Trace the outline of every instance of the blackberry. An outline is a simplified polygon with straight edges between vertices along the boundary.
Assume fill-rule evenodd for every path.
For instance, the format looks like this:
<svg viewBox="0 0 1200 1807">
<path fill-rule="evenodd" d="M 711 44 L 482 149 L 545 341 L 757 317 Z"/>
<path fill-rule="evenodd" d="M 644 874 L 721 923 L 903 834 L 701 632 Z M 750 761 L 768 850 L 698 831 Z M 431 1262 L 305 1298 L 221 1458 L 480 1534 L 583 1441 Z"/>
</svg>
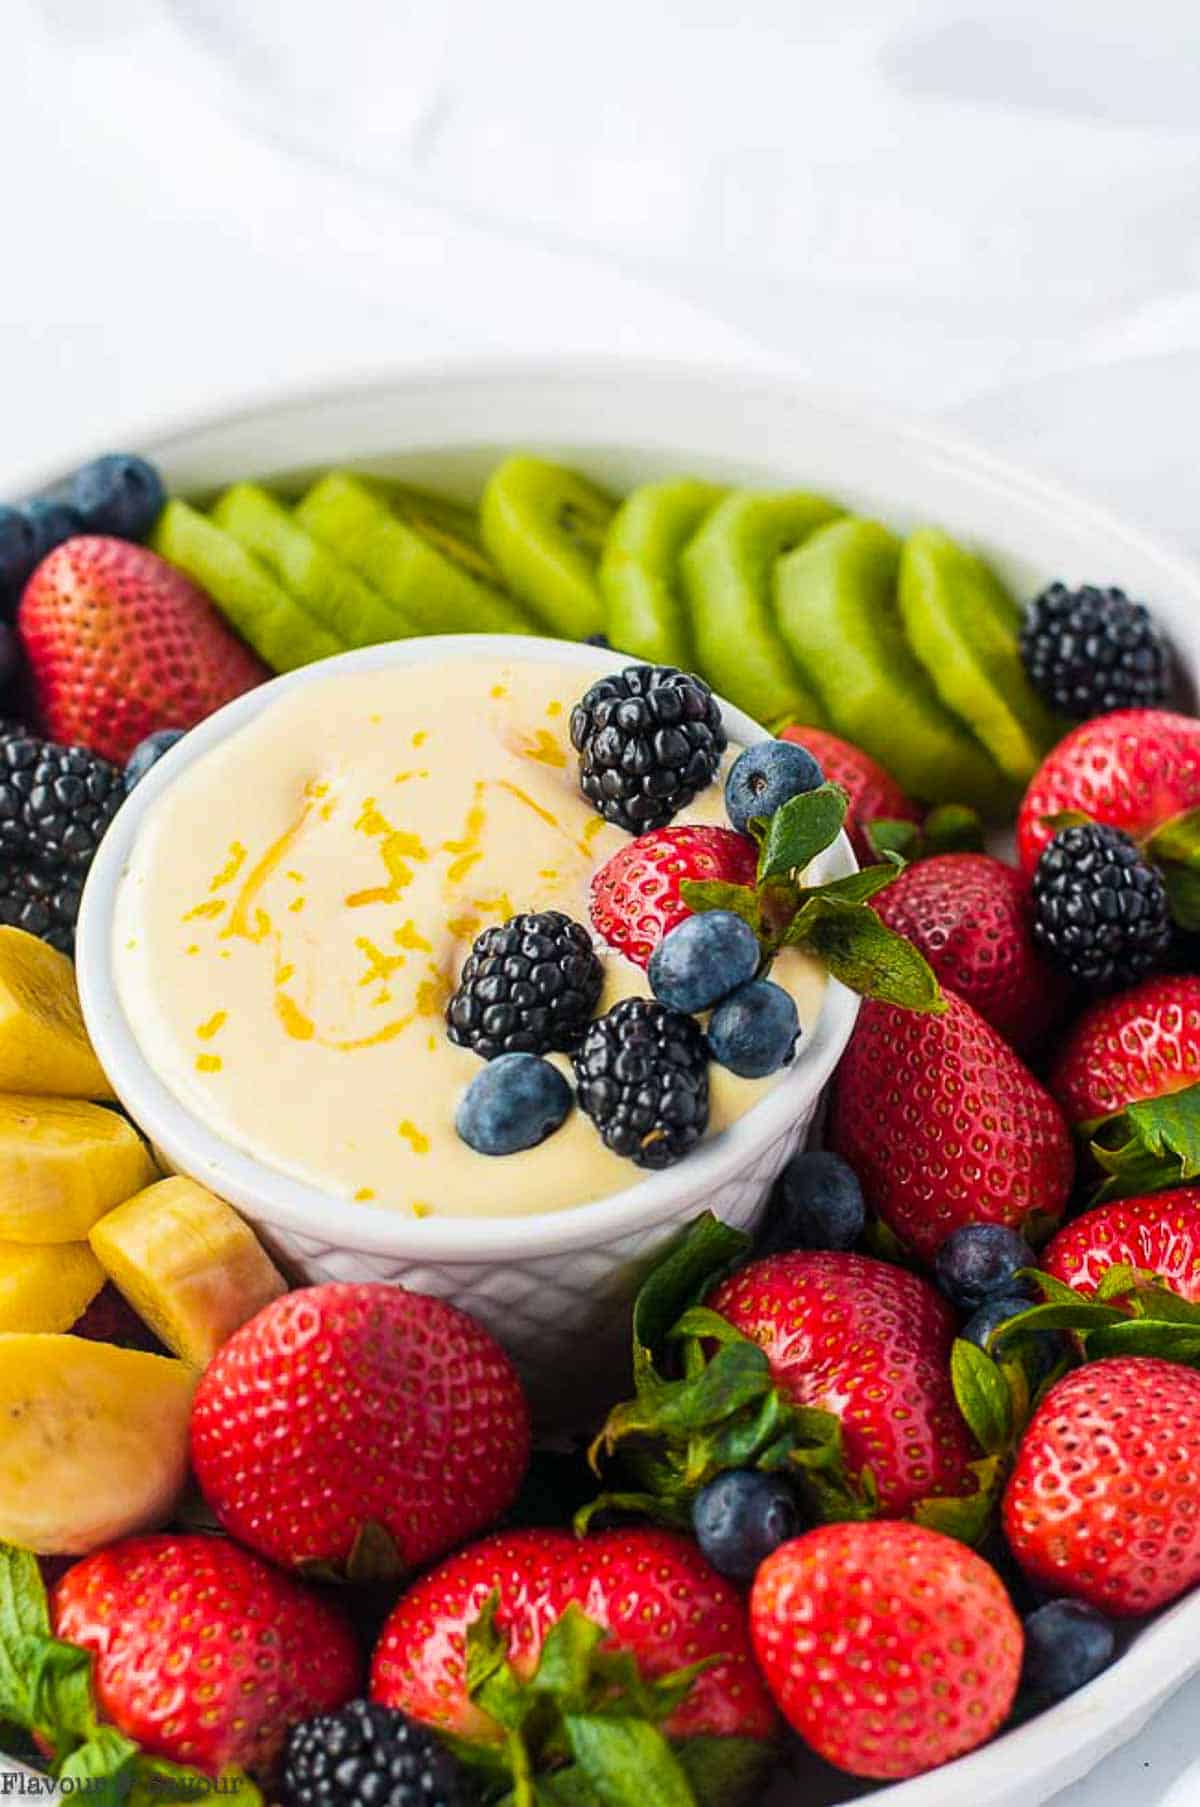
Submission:
<svg viewBox="0 0 1200 1807">
<path fill-rule="evenodd" d="M 1117 710 L 1160 705 L 1170 689 L 1168 648 L 1144 605 L 1131 601 L 1120 588 L 1086 585 L 1074 591 L 1058 581 L 1043 591 L 1027 609 L 1020 639 L 1022 657 L 1031 683 L 1055 712 L 1080 720 Z"/>
<path fill-rule="evenodd" d="M 35 868 L 0 859 L 0 925 L 22 929 L 42 939 L 60 951 L 69 954 L 73 952 L 75 927 L 83 886 L 83 875 L 69 871 Z"/>
<path fill-rule="evenodd" d="M 591 1022 L 574 1061 L 579 1105 L 595 1123 L 607 1147 L 644 1168 L 661 1169 L 680 1159 L 702 1138 L 708 1122 L 708 1049 L 697 1021 L 652 999 L 635 997 L 621 1000 L 606 1015 Z"/>
<path fill-rule="evenodd" d="M 1132 838 L 1114 828 L 1095 823 L 1060 829 L 1040 855 L 1033 882 L 1033 939 L 1052 965 L 1091 989 L 1101 992 L 1132 984 L 1164 960 L 1171 944 L 1171 923 L 1167 893 L 1161 874 L 1143 858 Z"/>
<path fill-rule="evenodd" d="M 457 1761 L 429 1729 L 412 1721 L 396 1709 L 358 1699 L 335 1713 L 314 1716 L 292 1727 L 285 1746 L 282 1793 L 287 1807 L 466 1807 L 475 1798 Z"/>
<path fill-rule="evenodd" d="M 571 741 L 580 755 L 579 783 L 584 794 L 604 819 L 636 835 L 665 825 L 715 778 L 727 741 L 719 708 L 704 680 L 671 668 L 636 664 L 593 685 L 573 709 L 570 723 Z"/>
<path fill-rule="evenodd" d="M 517 1052 L 540 1054 L 553 1050 L 571 1051 L 578 1047 L 602 990 L 603 970 L 587 929 L 560 911 L 518 914 L 501 925 L 485 930 L 476 938 L 446 1011 L 449 1039 L 489 1060 L 501 1054 Z"/>
<path fill-rule="evenodd" d="M 0 855 L 45 867 L 69 868 L 85 872 L 125 795 L 122 772 L 115 765 L 81 747 L 66 747 L 42 740 L 16 727 L 0 731 Z"/>
</svg>

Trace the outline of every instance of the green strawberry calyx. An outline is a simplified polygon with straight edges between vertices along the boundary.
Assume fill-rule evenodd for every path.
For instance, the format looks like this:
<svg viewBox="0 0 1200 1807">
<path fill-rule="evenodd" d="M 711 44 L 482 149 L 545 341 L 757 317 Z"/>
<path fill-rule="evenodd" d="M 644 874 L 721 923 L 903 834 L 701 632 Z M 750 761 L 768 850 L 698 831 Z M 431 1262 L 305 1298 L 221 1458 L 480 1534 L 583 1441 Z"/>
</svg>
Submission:
<svg viewBox="0 0 1200 1807">
<path fill-rule="evenodd" d="M 929 811 L 920 824 L 906 819 L 876 818 L 865 825 L 865 839 L 879 860 L 887 860 L 897 855 L 907 864 L 949 853 L 982 852 L 986 846 L 982 819 L 969 805 L 949 803 L 937 806 Z"/>
<path fill-rule="evenodd" d="M 1153 1098 L 1133 1102 L 1116 1114 L 1078 1126 L 1093 1159 L 1104 1175 L 1091 1202 L 1100 1204 L 1117 1198 L 1139 1196 L 1200 1179 L 1200 1082 Z"/>
<path fill-rule="evenodd" d="M 36 1556 L 12 1545 L 0 1544 L 0 1750 L 21 1761 L 40 1763 L 39 1752 L 48 1752 L 49 1775 L 67 1791 L 83 1793 L 98 1807 L 151 1807 L 151 1803 L 186 1802 L 214 1795 L 239 1807 L 264 1807 L 258 1787 L 238 1771 L 214 1779 L 146 1754 L 114 1727 L 100 1722 L 94 1692 L 91 1653 L 53 1637 L 46 1594 Z"/>
<path fill-rule="evenodd" d="M 508 1638 L 496 1623 L 501 1594 L 495 1589 L 466 1633 L 466 1687 L 471 1701 L 494 1722 L 498 1735 L 492 1739 L 468 1739 L 444 1733 L 441 1738 L 474 1775 L 486 1800 L 509 1807 L 712 1807 L 749 1800 L 760 1788 L 773 1757 L 770 1745 L 750 1738 L 698 1737 L 673 1740 L 662 1725 L 685 1700 L 699 1674 L 721 1659 L 714 1657 L 651 1680 L 643 1676 L 633 1652 L 613 1648 L 608 1632 L 572 1603 L 548 1631 L 532 1673 L 518 1674 L 509 1659 Z"/>
<path fill-rule="evenodd" d="M 1002 1488 L 1035 1407 L 1064 1372 L 1082 1362 L 1117 1356 L 1153 1356 L 1200 1368 L 1200 1305 L 1188 1302 L 1151 1272 L 1116 1263 L 1104 1273 L 1093 1297 L 1087 1297 L 1041 1270 L 1027 1269 L 1022 1277 L 1036 1286 L 1042 1298 L 995 1328 L 985 1351 L 961 1338 L 952 1345 L 951 1377 L 959 1410 L 984 1455 L 974 1466 L 980 1490 L 964 1499 L 930 1499 L 919 1503 L 914 1514 L 917 1521 L 973 1544 L 982 1542 L 992 1527 Z M 1053 1368 L 1034 1385 L 1034 1335 L 1049 1331 L 1070 1332 L 1071 1344 Z"/>
<path fill-rule="evenodd" d="M 883 863 L 816 885 L 802 883 L 807 866 L 841 833 L 848 809 L 848 793 L 829 782 L 789 800 L 769 818 L 752 818 L 748 829 L 758 848 L 756 882 L 751 886 L 704 880 L 685 880 L 680 887 L 681 900 L 697 913 L 714 910 L 732 911 L 748 923 L 760 941 L 763 973 L 783 947 L 797 948 L 819 961 L 840 982 L 862 995 L 916 1011 L 940 1013 L 946 1006 L 934 972 L 917 948 L 886 926 L 867 902 L 896 876 L 904 861 L 890 852 Z"/>
<path fill-rule="evenodd" d="M 592 1464 L 606 1489 L 576 1516 L 576 1528 L 582 1532 L 598 1512 L 634 1513 L 678 1529 L 689 1528 L 692 1502 L 702 1487 L 725 1470 L 749 1468 L 790 1473 L 815 1521 L 871 1518 L 879 1512 L 877 1492 L 869 1469 L 852 1475 L 846 1467 L 839 1419 L 830 1412 L 792 1404 L 775 1383 L 765 1351 L 701 1302 L 713 1286 L 749 1254 L 751 1239 L 705 1212 L 681 1233 L 644 1282 L 634 1306 L 633 1344 L 634 1397 L 614 1406 L 591 1449 Z"/>
</svg>

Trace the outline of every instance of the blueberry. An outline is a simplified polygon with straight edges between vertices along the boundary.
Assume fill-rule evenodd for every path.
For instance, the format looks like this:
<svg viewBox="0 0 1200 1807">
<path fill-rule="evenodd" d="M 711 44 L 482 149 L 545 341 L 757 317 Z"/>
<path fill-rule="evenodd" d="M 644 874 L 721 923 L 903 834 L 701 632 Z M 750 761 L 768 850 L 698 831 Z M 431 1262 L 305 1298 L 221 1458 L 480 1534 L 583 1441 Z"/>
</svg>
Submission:
<svg viewBox="0 0 1200 1807">
<path fill-rule="evenodd" d="M 770 817 L 794 796 L 816 789 L 823 781 L 823 773 L 817 762 L 805 748 L 789 741 L 769 740 L 754 745 L 743 752 L 732 766 L 725 783 L 725 805 L 729 820 L 736 830 L 745 834 L 751 817 Z"/>
<path fill-rule="evenodd" d="M 1068 1696 L 1096 1676 L 1113 1658 L 1115 1646 L 1114 1628 L 1106 1618 L 1089 1604 L 1067 1599 L 1057 1599 L 1040 1606 L 1026 1618 L 1023 1684 L 1033 1692 L 1053 1700 Z"/>
<path fill-rule="evenodd" d="M 983 1223 L 963 1226 L 952 1232 L 942 1244 L 935 1261 L 935 1277 L 940 1288 L 952 1302 L 964 1310 L 973 1311 L 987 1299 L 1000 1294 L 1021 1292 L 1021 1284 L 1014 1279 L 1019 1269 L 1036 1265 L 1036 1258 L 1028 1242 L 1017 1232 L 1001 1224 Z"/>
<path fill-rule="evenodd" d="M 990 1354 L 989 1340 L 993 1332 L 1019 1314 L 1029 1309 L 1032 1302 L 1028 1296 L 1015 1292 L 1009 1292 L 986 1299 L 975 1311 L 958 1334 Z M 1029 1350 L 1028 1377 L 1033 1387 L 1039 1385 L 1070 1347 L 1069 1339 L 1058 1331 L 1033 1331 L 1025 1334 L 1024 1340 Z"/>
<path fill-rule="evenodd" d="M 110 535 L 131 540 L 142 540 L 148 535 L 164 505 L 165 493 L 159 473 L 151 464 L 133 454 L 112 453 L 95 459 L 76 471 L 70 486 L 69 499 L 83 522 L 83 531 Z"/>
<path fill-rule="evenodd" d="M 707 1009 L 753 978 L 760 962 L 760 945 L 751 927 L 733 912 L 720 910 L 685 917 L 654 949 L 647 970 L 653 994 L 674 1010 L 691 1013 Z"/>
<path fill-rule="evenodd" d="M 44 557 L 67 539 L 83 531 L 82 521 L 78 511 L 64 501 L 52 498 L 38 498 L 26 504 L 23 510 L 33 538 L 35 563 L 40 562 Z"/>
<path fill-rule="evenodd" d="M 507 1053 L 494 1058 L 472 1080 L 462 1098 L 456 1114 L 456 1128 L 461 1139 L 478 1152 L 491 1155 L 509 1154 L 537 1145 L 561 1125 L 572 1107 L 573 1095 L 567 1080 L 549 1061 L 527 1053 Z"/>
<path fill-rule="evenodd" d="M 23 510 L 0 504 L 0 606 L 9 612 L 15 609 L 28 578 L 37 562 L 34 530 Z"/>
<path fill-rule="evenodd" d="M 865 1227 L 865 1205 L 859 1180 L 848 1164 L 833 1152 L 815 1151 L 797 1154 L 785 1165 L 778 1179 L 755 1251 L 757 1255 L 803 1250 L 850 1250 L 858 1241 Z"/>
<path fill-rule="evenodd" d="M 126 763 L 124 770 L 124 781 L 126 792 L 131 791 L 160 759 L 184 737 L 185 730 L 180 728 L 170 728 L 157 731 L 147 736 L 135 746 Z"/>
<path fill-rule="evenodd" d="M 717 1007 L 709 1022 L 708 1037 L 711 1054 L 717 1062 L 742 1077 L 762 1078 L 776 1071 L 791 1058 L 800 1030 L 795 1002 L 787 991 L 769 980 L 756 980 L 743 985 Z"/>
<path fill-rule="evenodd" d="M 693 1530 L 702 1553 L 716 1571 L 738 1581 L 749 1582 L 765 1558 L 781 1545 L 798 1536 L 802 1528 L 800 1514 L 790 1485 L 781 1476 L 749 1470 L 734 1470 L 720 1474 L 697 1493 L 692 1508 Z"/>
</svg>

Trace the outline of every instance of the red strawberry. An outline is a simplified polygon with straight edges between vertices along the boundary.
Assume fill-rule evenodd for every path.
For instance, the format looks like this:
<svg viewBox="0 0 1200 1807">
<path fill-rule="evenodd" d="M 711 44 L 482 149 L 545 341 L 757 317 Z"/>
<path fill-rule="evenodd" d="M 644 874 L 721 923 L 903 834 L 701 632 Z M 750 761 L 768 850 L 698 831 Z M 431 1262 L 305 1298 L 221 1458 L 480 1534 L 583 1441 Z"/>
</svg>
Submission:
<svg viewBox="0 0 1200 1807">
<path fill-rule="evenodd" d="M 473 1737 L 495 1735 L 496 1727 L 467 1696 L 465 1684 L 465 1633 L 494 1589 L 499 1591 L 496 1625 L 507 1636 L 512 1666 L 524 1677 L 532 1671 L 547 1632 L 572 1602 L 610 1633 L 611 1646 L 633 1653 L 642 1675 L 649 1681 L 706 1659 L 719 1659 L 701 1673 L 664 1726 L 669 1735 L 770 1738 L 776 1726 L 775 1714 L 751 1654 L 745 1608 L 737 1589 L 708 1566 L 691 1540 L 663 1530 L 638 1528 L 576 1538 L 565 1531 L 537 1530 L 498 1534 L 457 1553 L 416 1583 L 400 1600 L 385 1626 L 372 1663 L 371 1697 L 446 1731 Z"/>
<path fill-rule="evenodd" d="M 800 1252 L 765 1257 L 733 1273 L 708 1298 L 707 1304 L 768 1353 L 773 1380 L 791 1403 L 830 1411 L 840 1418 L 847 1471 L 856 1477 L 869 1466 L 885 1513 L 901 1514 L 926 1495 L 967 1495 L 976 1489 L 969 1465 L 976 1455 L 950 1385 L 949 1357 L 955 1333 L 955 1313 L 930 1283 L 907 1270 L 855 1253 Z"/>
<path fill-rule="evenodd" d="M 925 1261 L 931 1261 L 945 1237 L 961 1224 L 1001 1222 L 1038 1241 L 1062 1213 L 1074 1173 L 1070 1136 L 1056 1103 L 1003 1040 L 969 1005 L 948 990 L 944 1014 L 921 1014 L 871 1000 L 864 1001 L 855 1033 L 839 1070 L 831 1124 L 831 1146 L 856 1168 L 870 1208 Z"/>
<path fill-rule="evenodd" d="M 125 1540 L 82 1559 L 56 1585 L 50 1603 L 55 1636 L 95 1653 L 95 1689 L 102 1715 L 150 1753 L 215 1775 L 231 1766 L 270 1775 L 290 1724 L 310 1714 L 335 1710 L 358 1692 L 361 1667 L 354 1634 L 338 1607 L 224 1538 L 197 1534 L 161 1534 Z"/>
<path fill-rule="evenodd" d="M 1004 1530 L 1016 1559 L 1037 1586 L 1052 1594 L 1068 1594 L 1116 1616 L 1135 1616 L 1155 1610 L 1200 1582 L 1200 1518 L 1195 1505 L 1200 1483 L 1200 1372 L 1151 1355 L 1094 1361 L 1067 1374 L 1047 1392 L 1025 1432 L 1003 1501 Z"/>
<path fill-rule="evenodd" d="M 513 1501 L 530 1454 L 530 1418 L 519 1380 L 503 1350 L 480 1324 L 442 1300 L 379 1283 L 321 1285 L 288 1293 L 265 1307 L 221 1348 L 199 1383 L 192 1414 L 192 1458 L 198 1481 L 224 1527 L 241 1541 L 286 1566 L 315 1562 L 344 1566 L 364 1559 L 386 1531 L 404 1568 L 428 1562 L 497 1519 Z"/>
<path fill-rule="evenodd" d="M 737 885 L 754 885 L 758 854 L 752 841 L 730 829 L 717 826 L 671 826 L 638 836 L 617 851 L 593 876 L 591 891 L 591 917 L 597 932 L 616 950 L 643 967 L 662 938 L 691 912 L 680 896 L 680 884 L 686 880 L 718 880 Z"/>
<path fill-rule="evenodd" d="M 1049 1078 L 1050 1088 L 1072 1124 L 1086 1123 L 1117 1113 L 1136 1101 L 1163 1096 L 1200 1082 L 1200 976 L 1153 977 L 1115 996 L 1095 1003 L 1075 1023 L 1058 1053 Z"/>
<path fill-rule="evenodd" d="M 842 786 L 848 793 L 850 806 L 845 827 L 860 863 L 873 864 L 877 857 L 867 837 L 866 830 L 875 820 L 900 820 L 920 824 L 921 812 L 886 770 L 861 749 L 827 731 L 797 724 L 783 729 L 780 737 L 804 746 L 816 758 L 827 780 Z"/>
<path fill-rule="evenodd" d="M 233 633 L 205 594 L 180 572 L 140 544 L 87 534 L 66 541 L 41 562 L 26 585 L 17 618 L 29 661 L 35 705 L 47 733 L 58 741 L 80 744 L 121 763 L 147 734 L 170 727 L 188 728 L 272 674 Z"/>
<path fill-rule="evenodd" d="M 853 1775 L 886 1780 L 915 1776 L 961 1755 L 993 1736 L 1007 1717 L 1017 1688 L 1023 1652 L 1022 1626 L 995 1571 L 971 1549 L 937 1532 L 911 1524 L 878 1522 L 825 1525 L 781 1546 L 760 1566 L 751 1595 L 750 1614 L 755 1653 L 773 1695 L 792 1727 L 821 1757 Z"/>
<path fill-rule="evenodd" d="M 872 902 L 882 921 L 918 946 L 943 984 L 948 985 L 1013 1045 L 1022 1049 L 1034 1046 L 1062 1010 L 1067 992 L 1061 980 L 1048 968 L 1033 944 L 1030 881 L 1014 868 L 985 854 L 963 852 L 939 855 L 906 868 Z"/>
<path fill-rule="evenodd" d="M 1200 1304 L 1200 1188 L 1187 1187 L 1102 1204 L 1076 1218 L 1056 1235 L 1041 1254 L 1040 1266 L 1046 1273 L 1088 1297 L 1093 1296 L 1103 1276 L 1112 1266 L 1125 1265 L 1155 1274 L 1168 1287 L 1190 1302 Z"/>
<path fill-rule="evenodd" d="M 1200 720 L 1163 710 L 1120 710 L 1088 721 L 1069 733 L 1050 753 L 1031 781 L 1018 815 L 1018 849 L 1022 866 L 1029 875 L 1056 829 L 1045 819 L 1066 812 L 1078 811 L 1096 821 L 1122 830 L 1141 842 L 1171 818 L 1200 805 Z"/>
</svg>

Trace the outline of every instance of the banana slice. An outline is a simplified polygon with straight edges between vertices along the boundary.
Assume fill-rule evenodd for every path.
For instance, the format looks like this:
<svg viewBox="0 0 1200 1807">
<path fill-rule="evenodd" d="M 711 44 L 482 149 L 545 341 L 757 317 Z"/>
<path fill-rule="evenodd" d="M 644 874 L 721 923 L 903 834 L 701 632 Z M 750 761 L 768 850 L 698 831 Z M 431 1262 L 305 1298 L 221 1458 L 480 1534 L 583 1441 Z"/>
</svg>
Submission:
<svg viewBox="0 0 1200 1807">
<path fill-rule="evenodd" d="M 196 1374 L 181 1362 L 66 1335 L 0 1334 L 0 1538 L 36 1553 L 78 1555 L 167 1520 L 182 1491 L 187 1477 L 189 1419 Z"/>
<path fill-rule="evenodd" d="M 70 1330 L 83 1315 L 104 1284 L 105 1273 L 88 1245 L 84 1242 L 38 1246 L 0 1242 L 0 1333 L 31 1332 L 58 1333 Z"/>
<path fill-rule="evenodd" d="M 230 1206 L 188 1178 L 173 1177 L 149 1186 L 102 1218 L 91 1231 L 90 1243 L 97 1260 L 144 1322 L 172 1352 L 194 1367 L 203 1368 L 233 1332 L 287 1287 L 251 1229 Z"/>
<path fill-rule="evenodd" d="M 3 1094 L 0 1098 L 0 1238 L 25 1244 L 72 1243 L 85 1239 L 93 1224 L 116 1205 L 149 1184 L 157 1172 L 148 1150 L 131 1123 L 114 1111 L 83 1101 Z"/>
<path fill-rule="evenodd" d="M 13 927 L 0 927 L 0 1092 L 37 1093 L 66 1098 L 111 1099 L 114 1094 L 90 1044 L 80 1008 L 73 964 L 67 957 L 33 935 Z"/>
</svg>

